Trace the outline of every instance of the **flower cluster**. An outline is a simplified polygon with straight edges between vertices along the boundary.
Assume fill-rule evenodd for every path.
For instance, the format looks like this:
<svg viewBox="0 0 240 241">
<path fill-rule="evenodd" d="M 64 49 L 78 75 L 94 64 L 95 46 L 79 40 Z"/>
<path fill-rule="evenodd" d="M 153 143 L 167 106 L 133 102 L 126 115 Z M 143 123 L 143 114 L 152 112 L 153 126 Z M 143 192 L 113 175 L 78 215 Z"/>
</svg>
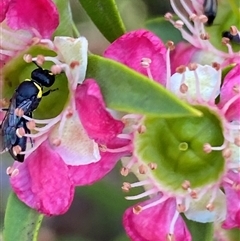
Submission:
<svg viewBox="0 0 240 241">
<path fill-rule="evenodd" d="M 21 11 L 35 11 L 36 17 L 38 11 L 45 11 L 41 18 L 48 18 L 51 11 L 53 22 L 49 17 L 49 29 L 45 28 L 41 25 L 34 24 L 34 19 L 29 22 L 24 18 L 16 24 L 7 21 L 12 9 L 17 8 L 18 1 L 10 2 L 6 6 L 6 20 L 10 27 L 23 31 L 37 33 L 38 41 L 34 43 L 35 47 L 50 52 L 51 56 L 42 54 L 33 58 L 29 53 L 23 56 L 26 63 L 36 62 L 39 66 L 43 66 L 47 63 L 52 63 L 51 72 L 55 75 L 65 75 L 67 80 L 67 86 L 65 90 L 61 90 L 68 94 L 62 110 L 57 116 L 49 119 L 42 118 L 36 119 L 23 114 L 23 118 L 27 121 L 27 127 L 32 133 L 25 133 L 24 128 L 19 128 L 16 133 L 20 138 L 27 137 L 29 141 L 26 152 L 15 148 L 16 154 L 25 155 L 24 163 L 15 162 L 7 171 L 10 176 L 11 185 L 18 198 L 31 207 L 47 215 L 58 215 L 67 211 L 73 199 L 75 186 L 91 184 L 105 176 L 115 165 L 120 158 L 129 152 L 129 140 L 118 138 L 124 127 L 123 121 L 114 119 L 107 110 L 99 87 L 94 79 L 85 79 L 87 60 L 88 43 L 84 36 L 76 39 L 69 37 L 55 37 L 53 41 L 49 39 L 56 26 L 55 11 L 50 7 L 56 7 L 51 2 L 35 1 L 40 7 L 29 5 L 25 8 L 21 5 Z M 5 76 L 5 68 L 15 59 L 31 49 L 26 49 L 25 44 L 17 53 L 13 45 L 9 44 L 5 38 L 12 31 L 9 29 L 4 35 L 1 53 L 4 57 L 2 59 L 6 65 L 3 69 L 3 80 Z M 25 16 L 25 12 L 19 11 L 17 17 Z M 7 86 L 2 80 L 4 90 Z M 7 51 L 11 51 L 11 55 L 6 55 Z M 24 32 L 23 38 L 28 35 Z M 58 88 L 63 88 L 63 84 Z M 31 40 L 33 35 L 29 36 Z"/>
<path fill-rule="evenodd" d="M 206 1 L 196 0 L 189 5 L 183 0 L 178 1 L 186 12 L 182 13 L 176 0 L 170 0 L 173 9 L 180 19 L 175 21 L 171 13 L 165 15 L 166 20 L 178 28 L 186 42 L 181 42 L 175 46 L 171 40 L 166 45 L 152 32 L 142 29 L 126 33 L 111 44 L 104 53 L 104 57 L 117 61 L 148 77 L 149 81 L 154 81 L 185 103 L 197 110 L 198 116 L 158 117 L 129 113 L 123 116 L 121 120 L 115 119 L 106 107 L 100 88 L 94 79 L 86 79 L 88 43 L 84 37 L 75 38 L 69 37 L 54 37 L 52 42 L 52 35 L 58 24 L 58 14 L 55 6 L 50 0 L 20 1 L 3 0 L 0 4 L 1 12 L 0 19 L 3 36 L 0 48 L 1 88 L 7 89 L 6 79 L 8 66 L 20 56 L 24 65 L 29 65 L 34 61 L 40 66 L 49 66 L 53 75 L 63 76 L 67 83 L 63 91 L 66 99 L 61 110 L 53 118 L 45 118 L 40 115 L 38 119 L 23 114 L 22 118 L 26 120 L 29 133 L 19 128 L 18 133 L 19 138 L 26 137 L 29 144 L 26 151 L 19 149 L 17 154 L 26 156 L 23 163 L 16 162 L 7 170 L 12 187 L 18 198 L 31 207 L 46 215 L 58 215 L 67 211 L 72 201 L 75 187 L 94 183 L 106 175 L 122 157 L 123 167 L 120 172 L 125 177 L 131 172 L 140 180 L 134 183 L 124 182 L 122 188 L 125 193 L 136 187 L 142 187 L 144 191 L 136 196 L 126 196 L 128 200 L 145 199 L 125 211 L 123 220 L 126 231 L 131 240 L 144 241 L 192 241 L 191 234 L 183 218 L 202 223 L 218 223 L 225 229 L 240 228 L 240 115 L 239 111 L 240 101 L 240 63 L 239 52 L 234 52 L 229 39 L 224 38 L 223 42 L 227 47 L 227 53 L 214 47 L 204 27 L 213 20 L 206 17 Z M 233 36 L 240 33 L 235 26 L 231 26 L 229 33 Z M 34 57 L 30 54 L 33 44 L 40 54 Z M 0 111 L 0 120 L 4 117 L 5 112 Z M 1 107 L 6 103 L 1 99 Z M 33 18 L 28 18 L 30 11 Z M 49 24 L 45 25 L 46 19 Z"/>
</svg>

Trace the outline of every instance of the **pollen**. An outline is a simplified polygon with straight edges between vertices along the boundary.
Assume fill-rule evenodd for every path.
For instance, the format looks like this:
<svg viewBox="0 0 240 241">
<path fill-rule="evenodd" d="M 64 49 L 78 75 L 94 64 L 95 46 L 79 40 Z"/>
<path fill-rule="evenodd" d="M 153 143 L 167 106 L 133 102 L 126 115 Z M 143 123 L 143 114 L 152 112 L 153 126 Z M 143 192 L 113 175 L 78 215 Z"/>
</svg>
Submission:
<svg viewBox="0 0 240 241">
<path fill-rule="evenodd" d="M 125 167 L 122 167 L 120 171 L 120 174 L 123 176 L 127 176 L 129 173 L 129 169 Z"/>
<path fill-rule="evenodd" d="M 146 166 L 142 164 L 143 165 L 140 165 L 138 169 L 140 174 L 146 174 L 148 170 L 147 167 L 148 166 Z"/>
<path fill-rule="evenodd" d="M 12 150 L 14 155 L 16 156 L 21 152 L 22 148 L 18 145 L 14 146 L 13 145 Z"/>
<path fill-rule="evenodd" d="M 133 213 L 135 214 L 139 214 L 142 210 L 142 206 L 138 205 L 136 206 L 134 206 L 133 209 Z"/>
<path fill-rule="evenodd" d="M 81 65 L 80 64 L 79 61 L 72 61 L 70 64 L 70 68 L 73 69 L 77 66 Z"/>
<path fill-rule="evenodd" d="M 16 130 L 16 135 L 20 138 L 21 138 L 26 134 L 24 128 L 22 127 L 18 128 Z"/>
</svg>

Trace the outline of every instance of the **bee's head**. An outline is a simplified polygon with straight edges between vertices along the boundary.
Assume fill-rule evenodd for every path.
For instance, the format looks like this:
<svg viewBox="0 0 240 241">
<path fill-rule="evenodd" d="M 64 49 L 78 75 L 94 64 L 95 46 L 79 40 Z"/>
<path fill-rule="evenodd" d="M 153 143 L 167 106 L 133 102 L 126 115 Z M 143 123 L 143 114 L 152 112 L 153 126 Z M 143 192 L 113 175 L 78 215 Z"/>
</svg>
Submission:
<svg viewBox="0 0 240 241">
<path fill-rule="evenodd" d="M 40 84 L 45 87 L 50 87 L 54 84 L 55 80 L 55 76 L 51 71 L 46 69 L 42 69 L 41 67 L 36 68 L 38 69 L 33 70 L 31 74 L 31 78 Z"/>
</svg>

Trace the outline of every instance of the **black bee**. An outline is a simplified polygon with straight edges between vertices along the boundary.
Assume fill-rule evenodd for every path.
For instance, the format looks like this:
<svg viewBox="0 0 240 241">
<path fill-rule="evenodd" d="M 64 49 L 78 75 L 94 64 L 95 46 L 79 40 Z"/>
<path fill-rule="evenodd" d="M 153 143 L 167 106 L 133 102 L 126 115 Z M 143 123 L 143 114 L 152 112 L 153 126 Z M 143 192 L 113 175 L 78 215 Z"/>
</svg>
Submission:
<svg viewBox="0 0 240 241">
<path fill-rule="evenodd" d="M 209 26 L 212 25 L 217 13 L 217 8 L 218 4 L 217 0 L 204 0 L 204 6 L 203 4 L 204 9 L 204 13 L 208 18 L 208 20 L 206 24 L 207 25 Z"/>
<path fill-rule="evenodd" d="M 231 31 L 226 31 L 222 32 L 222 37 L 228 38 L 232 43 L 240 44 L 240 37 L 239 33 L 235 35 L 233 35 L 229 32 Z"/>
<path fill-rule="evenodd" d="M 58 89 L 49 90 L 43 93 L 43 87 L 50 87 L 54 84 L 55 80 L 55 75 L 50 71 L 41 67 L 35 62 L 32 62 L 37 65 L 37 68 L 32 71 L 31 75 L 31 79 L 26 79 L 18 86 L 13 95 L 10 101 L 10 106 L 6 109 L 2 109 L 6 111 L 6 114 L 0 126 L 0 153 L 8 150 L 14 159 L 20 162 L 24 162 L 24 155 L 18 154 L 14 151 L 13 147 L 18 146 L 21 148 L 21 152 L 26 150 L 27 138 L 23 136 L 24 137 L 19 137 L 16 132 L 18 128 L 22 128 L 26 131 L 24 132 L 30 134 L 30 131 L 27 127 L 27 121 L 22 116 L 17 114 L 17 110 L 19 110 L 25 115 L 32 118 L 32 113 L 38 106 L 43 96 L 51 94 L 49 93 Z"/>
</svg>

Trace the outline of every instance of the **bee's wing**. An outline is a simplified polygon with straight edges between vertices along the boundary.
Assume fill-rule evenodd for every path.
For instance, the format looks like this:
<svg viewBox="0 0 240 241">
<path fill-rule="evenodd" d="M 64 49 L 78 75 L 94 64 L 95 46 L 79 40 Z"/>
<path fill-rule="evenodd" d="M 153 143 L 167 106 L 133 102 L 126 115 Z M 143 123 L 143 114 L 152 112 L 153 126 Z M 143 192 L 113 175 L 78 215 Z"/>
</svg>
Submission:
<svg viewBox="0 0 240 241">
<path fill-rule="evenodd" d="M 5 116 L 1 125 L 1 151 L 7 150 L 10 149 L 15 142 L 17 137 L 16 134 L 16 128 L 20 119 L 21 118 L 15 115 L 16 104 L 16 100 L 15 95 L 14 95 L 11 100 L 11 102 L 7 112 Z"/>
<path fill-rule="evenodd" d="M 0 153 L 4 152 L 5 149 L 4 144 L 4 137 L 2 129 L 2 126 L 0 126 Z"/>
</svg>

